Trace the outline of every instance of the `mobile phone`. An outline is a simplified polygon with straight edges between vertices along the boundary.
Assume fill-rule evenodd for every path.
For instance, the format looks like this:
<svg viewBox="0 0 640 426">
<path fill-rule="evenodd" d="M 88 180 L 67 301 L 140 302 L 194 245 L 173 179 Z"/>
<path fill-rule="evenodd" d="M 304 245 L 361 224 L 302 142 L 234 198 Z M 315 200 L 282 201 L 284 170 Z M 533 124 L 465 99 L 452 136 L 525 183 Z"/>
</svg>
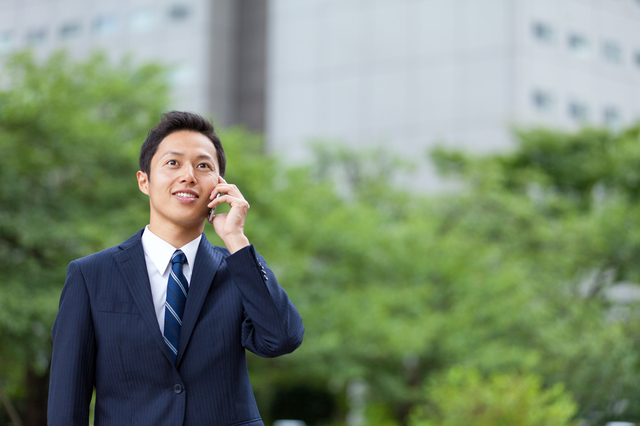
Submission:
<svg viewBox="0 0 640 426">
<path fill-rule="evenodd" d="M 213 219 L 215 211 L 217 206 L 214 206 L 214 207 L 210 209 L 208 220 L 211 223 Z M 218 193 L 215 197 L 214 199 L 220 197 L 221 193 Z"/>
</svg>

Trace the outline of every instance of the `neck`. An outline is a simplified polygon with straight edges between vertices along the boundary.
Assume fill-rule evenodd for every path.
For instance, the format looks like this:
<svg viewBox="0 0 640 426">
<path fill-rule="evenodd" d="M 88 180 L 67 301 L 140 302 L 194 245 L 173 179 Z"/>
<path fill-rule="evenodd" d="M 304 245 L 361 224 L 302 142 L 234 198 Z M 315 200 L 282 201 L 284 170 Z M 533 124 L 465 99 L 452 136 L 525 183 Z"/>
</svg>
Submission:
<svg viewBox="0 0 640 426">
<path fill-rule="evenodd" d="M 149 229 L 156 235 L 177 249 L 182 247 L 195 239 L 200 235 L 201 235 L 204 229 L 204 220 L 201 224 L 190 227 L 181 226 L 174 224 L 165 224 L 156 222 L 152 219 L 149 225 Z"/>
</svg>

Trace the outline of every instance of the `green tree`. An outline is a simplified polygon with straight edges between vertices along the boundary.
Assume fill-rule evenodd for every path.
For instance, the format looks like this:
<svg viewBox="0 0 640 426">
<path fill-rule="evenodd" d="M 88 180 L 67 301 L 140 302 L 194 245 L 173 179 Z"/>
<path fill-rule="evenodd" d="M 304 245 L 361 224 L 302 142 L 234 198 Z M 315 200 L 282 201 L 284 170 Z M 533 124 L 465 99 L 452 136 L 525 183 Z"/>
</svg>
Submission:
<svg viewBox="0 0 640 426">
<path fill-rule="evenodd" d="M 466 189 L 459 197 L 465 201 L 464 210 L 473 216 L 472 222 L 483 245 L 497 248 L 503 266 L 516 267 L 518 271 L 528 271 L 524 280 L 510 282 L 531 293 L 521 303 L 523 317 L 518 329 L 523 340 L 518 340 L 516 332 L 505 334 L 511 342 L 516 342 L 531 353 L 531 368 L 542 375 L 548 384 L 564 382 L 579 404 L 579 415 L 586 420 L 598 422 L 622 416 L 627 419 L 640 419 L 640 407 L 634 402 L 638 397 L 638 335 L 638 303 L 632 299 L 622 303 L 606 297 L 608 288 L 619 283 L 639 283 L 638 257 L 639 241 L 637 220 L 639 205 L 634 174 L 640 161 L 638 146 L 640 128 L 636 126 L 617 133 L 589 128 L 572 134 L 536 128 L 518 132 L 515 150 L 484 157 L 440 149 L 434 153 L 441 170 L 464 182 Z M 475 209 L 482 205 L 494 211 L 492 217 Z"/>
<path fill-rule="evenodd" d="M 44 424 L 46 414 L 47 374 L 50 352 L 50 333 L 68 261 L 117 243 L 145 223 L 145 200 L 138 193 L 135 181 L 137 151 L 148 130 L 156 123 L 167 102 L 168 94 L 162 69 L 154 65 L 135 66 L 126 62 L 118 66 L 111 65 L 104 56 L 97 54 L 82 63 L 73 62 L 63 53 L 58 53 L 40 63 L 29 53 L 21 53 L 7 60 L 0 75 L 0 199 L 0 281 L 0 387 L 19 402 L 17 407 L 26 425 Z"/>
<path fill-rule="evenodd" d="M 411 420 L 411 426 L 509 426 L 513 425 L 528 426 L 566 426 L 578 424 L 572 420 L 577 410 L 577 405 L 563 389 L 562 385 L 558 384 L 549 389 L 542 389 L 542 379 L 538 376 L 530 374 L 519 374 L 497 373 L 485 378 L 476 370 L 453 367 L 442 376 L 430 382 L 425 391 L 430 405 L 416 407 Z"/>
<path fill-rule="evenodd" d="M 304 345 L 293 355 L 275 361 L 251 360 L 258 394 L 276 384 L 305 383 L 331 390 L 344 401 L 350 382 L 363 379 L 368 385 L 368 403 L 388 406 L 398 422 L 406 422 L 412 406 L 422 400 L 422 384 L 457 364 L 490 375 L 517 370 L 543 378 L 541 392 L 563 382 L 578 403 L 578 416 L 589 421 L 638 417 L 637 307 L 630 305 L 624 318 L 610 316 L 619 307 L 603 295 L 607 286 L 618 281 L 635 281 L 633 259 L 638 240 L 633 221 L 638 208 L 633 197 L 616 189 L 616 178 L 577 187 L 555 184 L 553 176 L 567 176 L 548 165 L 527 167 L 523 152 L 543 150 L 531 158 L 559 156 L 556 147 L 534 130 L 518 134 L 522 145 L 508 153 L 484 157 L 441 151 L 436 158 L 463 183 L 462 191 L 438 196 L 415 195 L 395 187 L 392 172 L 396 163 L 384 154 L 368 158 L 341 150 L 323 150 L 315 167 L 283 170 L 274 161 L 266 173 L 249 160 L 240 174 L 251 178 L 243 182 L 243 190 L 262 200 L 248 230 L 272 263 L 302 313 L 307 329 Z M 552 138 L 589 145 L 572 158 L 573 149 L 567 147 L 564 168 L 583 168 L 585 176 L 602 155 L 603 138 L 613 145 L 607 150 L 629 150 L 622 145 L 633 144 L 633 129 L 615 136 L 601 130 L 575 134 L 542 133 Z"/>
</svg>

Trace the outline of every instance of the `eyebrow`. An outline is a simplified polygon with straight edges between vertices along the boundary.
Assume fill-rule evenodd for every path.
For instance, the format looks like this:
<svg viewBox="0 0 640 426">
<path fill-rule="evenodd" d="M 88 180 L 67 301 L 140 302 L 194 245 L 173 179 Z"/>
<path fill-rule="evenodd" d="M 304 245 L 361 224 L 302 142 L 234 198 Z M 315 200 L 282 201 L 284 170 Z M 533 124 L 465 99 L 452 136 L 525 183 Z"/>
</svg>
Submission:
<svg viewBox="0 0 640 426">
<path fill-rule="evenodd" d="M 184 153 L 183 153 L 179 151 L 172 151 L 174 150 L 164 153 L 163 156 L 164 157 L 168 155 L 180 156 L 184 156 Z M 210 155 L 206 154 L 201 154 L 196 156 L 197 159 L 208 159 L 212 161 L 215 160 Z"/>
<path fill-rule="evenodd" d="M 177 151 L 169 151 L 164 154 L 163 153 L 163 157 L 169 155 L 181 156 L 185 155 L 181 152 Z"/>
</svg>

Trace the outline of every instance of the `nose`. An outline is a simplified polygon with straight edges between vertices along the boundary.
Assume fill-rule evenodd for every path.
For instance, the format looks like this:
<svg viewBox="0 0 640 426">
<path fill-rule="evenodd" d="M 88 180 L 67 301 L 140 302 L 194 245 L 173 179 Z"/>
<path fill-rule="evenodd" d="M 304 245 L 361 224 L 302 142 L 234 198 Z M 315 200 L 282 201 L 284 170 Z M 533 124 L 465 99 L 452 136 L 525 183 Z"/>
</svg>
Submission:
<svg viewBox="0 0 640 426">
<path fill-rule="evenodd" d="M 196 183 L 195 173 L 194 172 L 194 168 L 189 164 L 188 164 L 183 167 L 181 179 L 182 184 L 183 183 Z"/>
</svg>

